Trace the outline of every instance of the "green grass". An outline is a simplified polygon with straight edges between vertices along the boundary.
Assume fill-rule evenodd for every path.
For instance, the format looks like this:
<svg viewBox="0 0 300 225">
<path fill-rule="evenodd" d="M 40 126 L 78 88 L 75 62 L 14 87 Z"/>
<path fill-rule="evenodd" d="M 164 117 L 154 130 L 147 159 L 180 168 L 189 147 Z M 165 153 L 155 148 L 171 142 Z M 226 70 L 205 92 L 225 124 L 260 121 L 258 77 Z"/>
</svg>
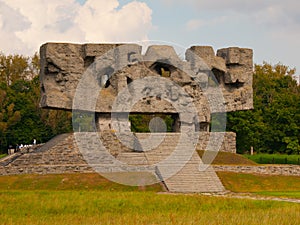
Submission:
<svg viewBox="0 0 300 225">
<path fill-rule="evenodd" d="M 300 191 L 296 191 L 284 192 L 279 192 L 275 191 L 269 192 L 264 191 L 262 192 L 256 192 L 256 194 L 267 196 L 277 197 L 286 198 L 300 199 Z"/>
<path fill-rule="evenodd" d="M 274 192 L 295 193 L 300 191 L 300 176 L 272 176 L 268 175 L 250 174 L 242 174 L 230 172 L 217 172 L 218 175 L 226 189 L 235 192 L 244 192 L 255 193 L 270 192 L 268 193 Z"/>
<path fill-rule="evenodd" d="M 60 175 L 30 175 L 0 176 L 0 224 L 16 225 L 20 224 L 67 224 L 120 224 L 124 225 L 155 224 L 234 224 L 267 224 L 298 224 L 299 218 L 300 204 L 271 201 L 264 201 L 241 199 L 233 199 L 221 197 L 212 197 L 195 194 L 184 195 L 180 194 L 167 194 L 159 184 L 148 187 L 131 187 L 113 183 L 97 174 L 62 174 Z M 226 188 L 233 191 L 242 192 L 251 192 L 266 196 L 275 191 L 273 195 L 283 197 L 288 195 L 295 198 L 299 197 L 300 177 L 266 176 L 218 172 Z"/>
<path fill-rule="evenodd" d="M 154 191 L 156 192 L 163 191 L 162 186 L 158 184 L 156 184 L 149 186 L 143 186 L 139 187 L 131 186 L 127 186 L 115 183 L 110 181 L 96 173 L 88 173 L 86 174 L 60 174 L 38 175 L 22 175 L 4 176 L 0 176 L 0 190 L 81 190 L 94 190 L 117 191 L 136 191 L 140 190 L 147 191 Z"/>
<path fill-rule="evenodd" d="M 7 156 L 7 154 L 0 154 L 0 159 L 3 158 Z"/>
<path fill-rule="evenodd" d="M 215 155 L 215 152 L 211 152 L 200 150 L 197 151 L 200 157 L 202 158 L 203 162 L 205 162 L 205 158 L 203 158 L 204 153 L 208 154 L 208 158 L 210 155 L 215 156 L 214 161 L 213 159 L 212 164 L 225 165 L 256 165 L 256 163 L 248 159 L 242 155 L 226 152 L 217 152 L 217 155 Z"/>
<path fill-rule="evenodd" d="M 300 155 L 295 155 L 277 154 L 257 154 L 253 155 L 243 155 L 247 158 L 257 163 L 262 164 L 291 164 L 300 165 Z"/>
<path fill-rule="evenodd" d="M 211 197 L 196 195 L 177 195 L 157 194 L 153 192 L 108 191 L 0 191 L 0 224 L 77 224 L 169 224 L 228 224 L 232 225 L 237 224 L 297 224 L 300 218 L 299 213 L 300 205 L 296 204 L 279 202 L 246 200 L 231 199 L 219 197 Z"/>
</svg>

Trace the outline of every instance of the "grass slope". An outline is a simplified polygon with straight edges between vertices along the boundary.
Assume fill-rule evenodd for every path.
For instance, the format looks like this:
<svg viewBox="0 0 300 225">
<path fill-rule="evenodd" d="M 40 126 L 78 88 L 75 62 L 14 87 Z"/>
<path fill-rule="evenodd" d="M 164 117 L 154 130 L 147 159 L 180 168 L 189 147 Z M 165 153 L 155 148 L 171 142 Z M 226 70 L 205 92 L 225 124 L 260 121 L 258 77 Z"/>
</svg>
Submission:
<svg viewBox="0 0 300 225">
<path fill-rule="evenodd" d="M 268 175 L 248 174 L 241 174 L 229 172 L 217 172 L 217 173 L 223 184 L 226 189 L 235 192 L 245 192 L 261 194 L 262 195 L 273 196 L 278 197 L 276 196 L 295 198 L 300 198 L 300 177 L 294 176 L 272 176 Z"/>
<path fill-rule="evenodd" d="M 140 190 L 149 191 L 153 191 L 157 192 L 162 191 L 161 185 L 157 184 L 149 186 L 141 187 L 127 186 L 115 183 L 110 181 L 96 173 L 88 173 L 86 174 L 60 174 L 38 175 L 24 175 L 4 176 L 0 176 L 0 190 L 94 190 L 117 191 L 135 191 Z"/>
<path fill-rule="evenodd" d="M 210 155 L 216 158 L 212 161 L 212 164 L 225 165 L 257 165 L 256 163 L 251 160 L 248 159 L 242 155 L 226 152 L 217 152 L 217 155 L 216 152 L 212 152 L 200 150 L 198 150 L 198 153 L 199 155 L 205 163 L 204 157 L 203 159 L 204 154 L 207 154 L 210 158 Z"/>
</svg>

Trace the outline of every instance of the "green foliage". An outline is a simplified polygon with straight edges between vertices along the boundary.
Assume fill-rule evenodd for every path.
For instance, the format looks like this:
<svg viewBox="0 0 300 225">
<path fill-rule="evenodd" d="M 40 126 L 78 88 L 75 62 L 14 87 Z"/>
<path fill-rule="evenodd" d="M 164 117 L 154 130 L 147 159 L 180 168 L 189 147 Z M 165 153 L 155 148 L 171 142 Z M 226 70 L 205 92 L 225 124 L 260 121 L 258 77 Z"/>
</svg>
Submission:
<svg viewBox="0 0 300 225">
<path fill-rule="evenodd" d="M 75 131 L 82 132 L 92 132 L 96 130 L 95 119 L 95 113 L 88 112 L 84 112 L 76 111 L 78 112 L 73 112 L 73 128 Z"/>
<path fill-rule="evenodd" d="M 254 110 L 248 111 L 243 111 L 228 113 L 227 116 L 228 122 L 227 129 L 237 133 L 237 148 L 238 152 L 242 153 L 250 150 L 253 145 L 255 152 L 299 154 L 300 144 L 300 87 L 292 77 L 295 72 L 295 69 L 290 69 L 286 66 L 279 64 L 274 66 L 265 63 L 262 65 L 255 65 L 255 70 L 253 79 L 254 99 Z"/>
<path fill-rule="evenodd" d="M 256 154 L 252 155 L 243 155 L 247 158 L 257 163 L 262 164 L 291 164 L 300 165 L 300 155 L 296 155 L 278 154 Z"/>
<path fill-rule="evenodd" d="M 39 72 L 39 59 L 36 54 L 32 57 L 26 57 L 19 55 L 13 55 L 5 56 L 0 53 L 0 152 L 6 152 L 9 145 L 24 144 L 31 144 L 35 138 L 39 143 L 47 141 L 57 134 L 71 131 L 71 114 L 63 111 L 46 110 L 39 108 L 40 94 L 40 87 L 38 74 Z"/>
<path fill-rule="evenodd" d="M 167 132 L 172 132 L 174 120 L 171 115 L 161 114 L 145 114 L 130 114 L 129 117 L 129 119 L 131 123 L 131 128 L 132 132 L 150 132 L 149 125 L 149 124 L 152 118 L 159 117 L 164 121 L 167 128 Z"/>
</svg>

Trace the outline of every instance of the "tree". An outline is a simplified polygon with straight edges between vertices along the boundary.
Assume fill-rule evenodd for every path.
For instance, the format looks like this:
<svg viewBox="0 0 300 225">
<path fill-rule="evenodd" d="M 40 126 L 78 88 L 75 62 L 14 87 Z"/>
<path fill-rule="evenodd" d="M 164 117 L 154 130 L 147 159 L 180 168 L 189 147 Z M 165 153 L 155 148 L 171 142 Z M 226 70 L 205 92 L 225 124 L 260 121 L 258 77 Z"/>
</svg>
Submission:
<svg viewBox="0 0 300 225">
<path fill-rule="evenodd" d="M 34 138 L 39 142 L 46 142 L 54 136 L 61 133 L 69 132 L 72 130 L 71 121 L 71 113 L 69 112 L 41 109 L 39 106 L 40 98 L 39 67 L 39 59 L 36 53 L 33 57 L 26 57 L 19 55 L 12 55 L 6 56 L 0 53 L 0 136 L 0 149 L 4 153 L 7 149 L 8 145 L 22 144 L 31 144 Z"/>
<path fill-rule="evenodd" d="M 295 69 L 290 69 L 286 66 L 281 64 L 277 64 L 273 66 L 265 62 L 263 65 L 255 65 L 255 70 L 253 78 L 254 100 L 254 110 L 228 113 L 228 130 L 233 131 L 237 133 L 237 146 L 238 152 L 243 152 L 248 151 L 252 145 L 256 151 L 272 153 L 277 152 L 290 154 L 299 152 L 300 134 L 300 87 L 292 77 L 295 73 Z"/>
</svg>

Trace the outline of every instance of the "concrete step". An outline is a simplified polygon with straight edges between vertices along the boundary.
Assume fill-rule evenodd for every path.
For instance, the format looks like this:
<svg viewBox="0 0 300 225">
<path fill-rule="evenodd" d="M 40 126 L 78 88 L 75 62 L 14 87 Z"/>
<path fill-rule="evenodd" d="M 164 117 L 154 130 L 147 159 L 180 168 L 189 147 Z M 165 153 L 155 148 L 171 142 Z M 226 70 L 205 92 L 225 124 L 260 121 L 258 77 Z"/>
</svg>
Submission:
<svg viewBox="0 0 300 225">
<path fill-rule="evenodd" d="M 122 153 L 117 156 L 117 160 L 118 160 L 129 165 L 145 165 L 143 166 L 149 165 L 149 164 L 144 152 L 139 153 L 135 152 L 131 152 L 133 153 Z"/>
<path fill-rule="evenodd" d="M 157 171 L 158 175 L 164 182 L 167 188 L 171 192 L 179 192 L 183 193 L 196 192 L 223 192 L 225 189 L 212 167 L 208 167 L 206 171 L 199 171 L 199 166 L 201 162 L 200 158 L 196 152 L 192 155 L 192 160 L 187 162 L 183 162 L 177 161 L 172 164 L 172 163 L 160 166 L 157 167 Z M 178 171 L 176 171 L 182 166 L 184 166 Z"/>
</svg>

